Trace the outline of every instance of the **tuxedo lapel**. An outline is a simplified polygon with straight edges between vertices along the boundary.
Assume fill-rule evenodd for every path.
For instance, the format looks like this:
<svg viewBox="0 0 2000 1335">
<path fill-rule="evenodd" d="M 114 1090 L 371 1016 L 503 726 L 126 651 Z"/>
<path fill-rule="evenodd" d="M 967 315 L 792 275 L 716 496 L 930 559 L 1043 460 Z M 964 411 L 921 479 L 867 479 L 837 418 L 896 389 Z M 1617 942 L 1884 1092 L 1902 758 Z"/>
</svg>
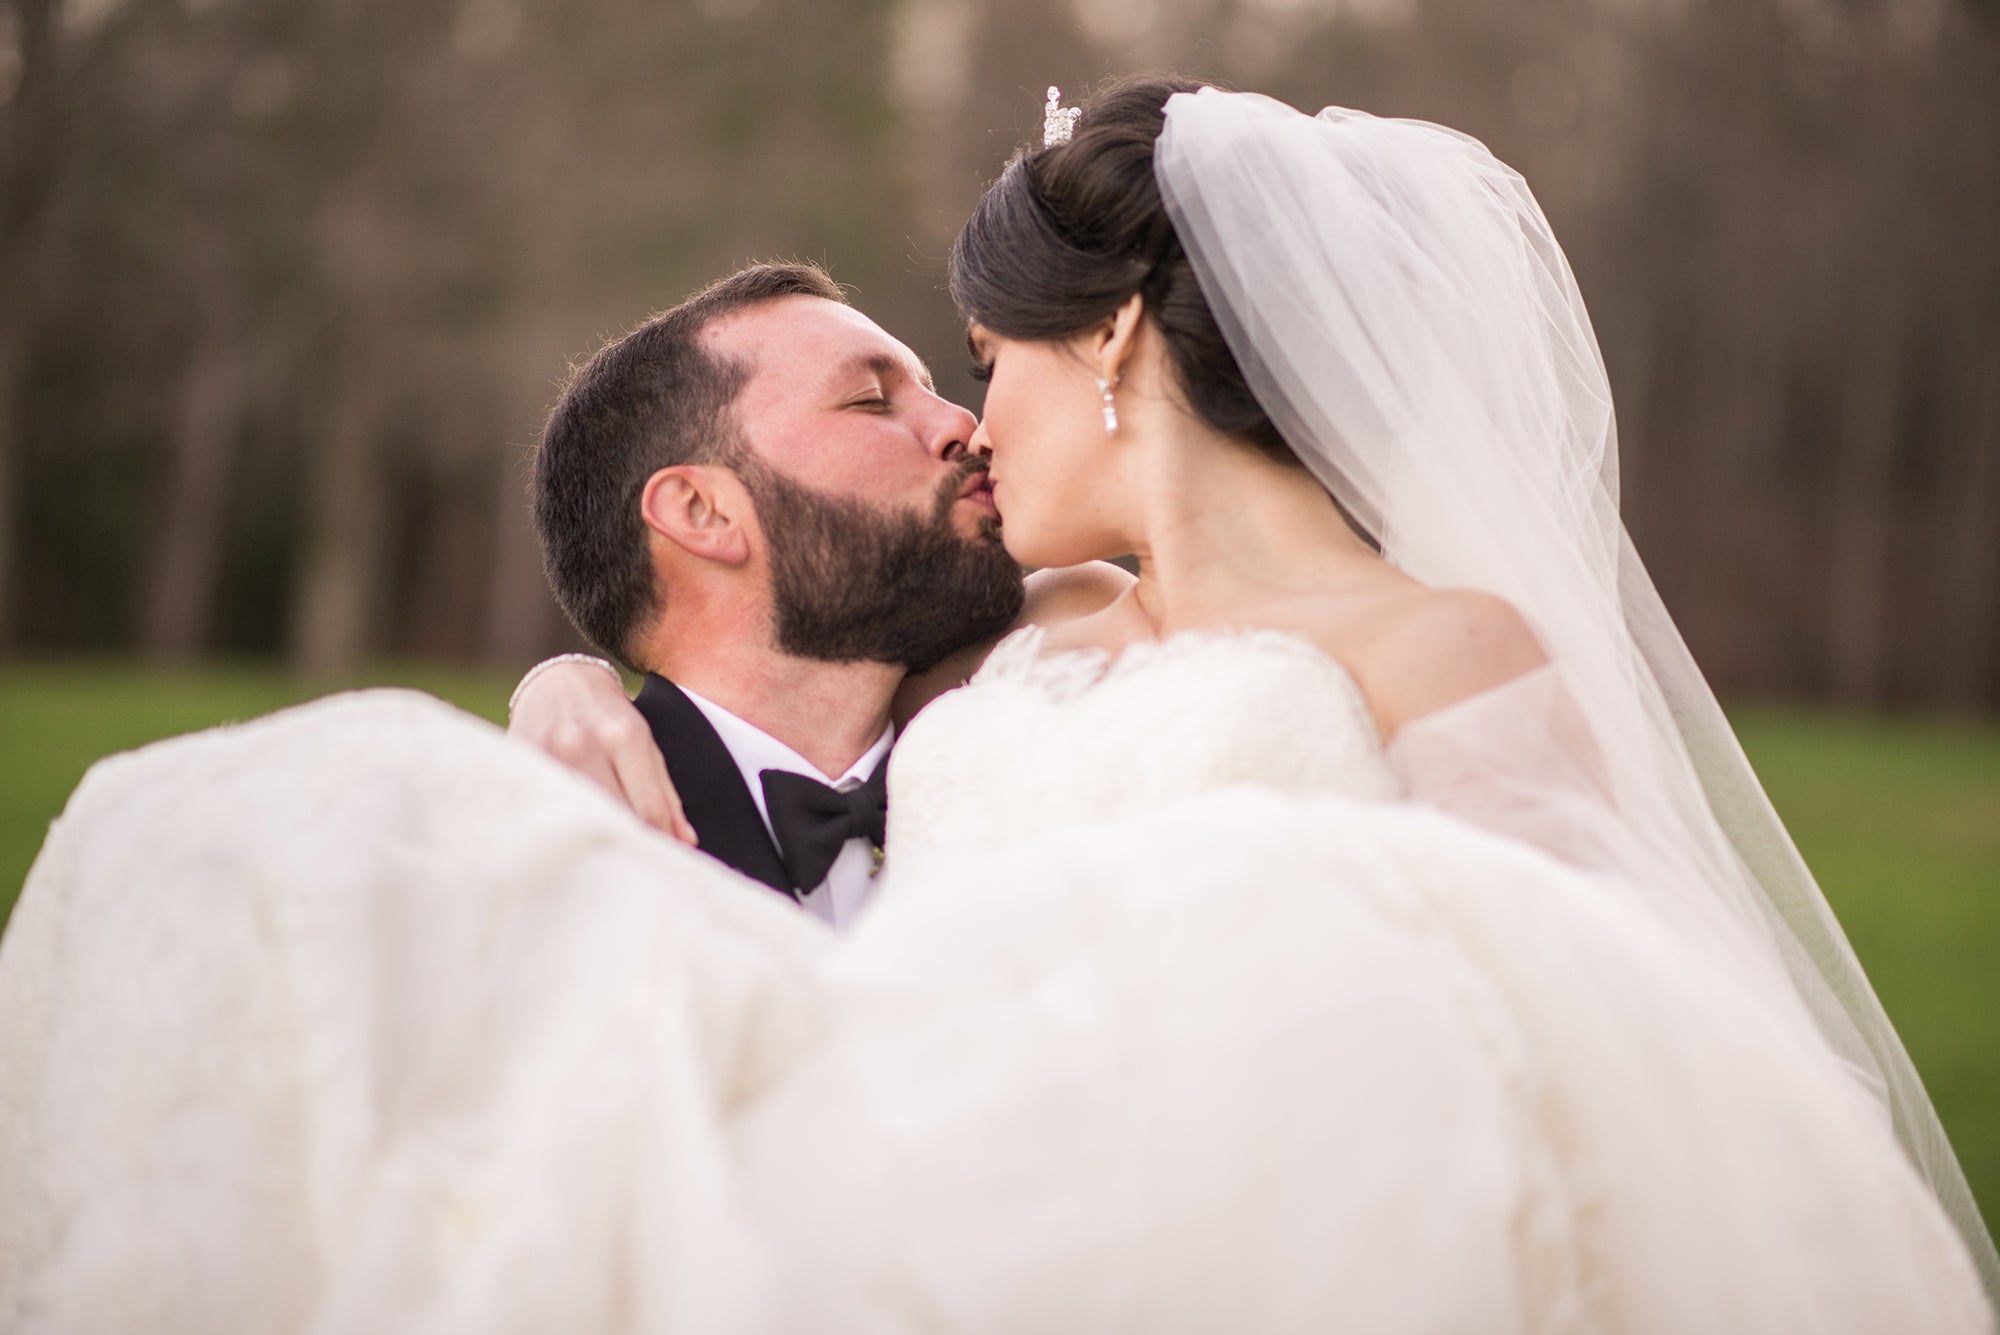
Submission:
<svg viewBox="0 0 2000 1335">
<path fill-rule="evenodd" d="M 684 813 L 697 832 L 700 850 L 795 900 L 781 859 L 733 757 L 700 710 L 671 681 L 649 673 L 634 703 L 648 723 L 682 802 Z"/>
</svg>

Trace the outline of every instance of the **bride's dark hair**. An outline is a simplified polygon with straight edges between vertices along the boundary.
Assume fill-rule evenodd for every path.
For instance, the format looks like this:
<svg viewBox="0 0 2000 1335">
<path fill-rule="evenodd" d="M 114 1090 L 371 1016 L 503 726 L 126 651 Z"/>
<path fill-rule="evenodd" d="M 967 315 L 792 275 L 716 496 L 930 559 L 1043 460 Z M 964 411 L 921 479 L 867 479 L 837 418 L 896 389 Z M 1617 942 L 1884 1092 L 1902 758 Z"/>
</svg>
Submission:
<svg viewBox="0 0 2000 1335">
<path fill-rule="evenodd" d="M 951 291 L 962 314 L 1004 338 L 1043 341 L 1067 338 L 1112 315 L 1136 291 L 1160 331 L 1186 404 L 1207 424 L 1286 462 L 1298 462 L 1252 392 L 1217 324 L 1165 209 L 1152 166 L 1168 97 L 1204 87 L 1202 82 L 1172 75 L 1152 75 L 1112 81 L 1086 102 L 1069 143 L 1019 152 L 979 201 L 953 244 L 950 268 Z"/>
</svg>

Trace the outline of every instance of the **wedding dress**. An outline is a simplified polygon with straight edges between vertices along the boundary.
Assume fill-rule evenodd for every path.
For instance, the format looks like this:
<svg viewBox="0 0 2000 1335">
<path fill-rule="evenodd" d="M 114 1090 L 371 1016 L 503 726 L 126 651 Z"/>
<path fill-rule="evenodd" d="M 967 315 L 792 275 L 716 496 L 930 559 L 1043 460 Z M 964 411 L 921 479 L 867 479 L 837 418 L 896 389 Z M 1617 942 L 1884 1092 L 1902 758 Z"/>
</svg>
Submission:
<svg viewBox="0 0 2000 1335">
<path fill-rule="evenodd" d="M 1991 1320 L 1968 1254 L 1871 1099 L 1813 1029 L 1619 884 L 1411 801 L 1351 678 L 1317 650 L 1283 633 L 1189 634 L 1122 653 L 1045 655 L 1029 630 L 908 727 L 891 764 L 891 853 L 875 908 L 841 940 L 764 890 L 641 827 L 587 784 L 466 716 L 404 692 L 348 696 L 103 762 L 53 830 L 0 951 L 0 1326 L 12 1331 L 628 1331 L 1982 1331 Z"/>
<path fill-rule="evenodd" d="M 1474 141 L 1439 127 L 1207 91 L 1170 98 L 1154 164 L 1163 199 L 1231 349 L 1284 438 L 1394 563 L 1422 582 L 1507 598 L 1549 650 L 1549 666 L 1403 728 L 1385 750 L 1351 677 L 1304 642 L 1273 632 L 1185 635 L 1119 655 L 1045 655 L 1030 631 L 913 723 L 891 763 L 889 861 L 876 906 L 841 942 L 767 892 L 643 828 L 578 777 L 421 696 L 349 696 L 100 764 L 50 835 L 0 950 L 0 1327 L 34 1331 L 1302 1331 L 1955 1332 L 1993 1329 L 1981 1273 L 2000 1291 L 2000 1263 L 1915 1073 L 1619 524 L 1610 389 L 1573 279 L 1527 186 Z"/>
</svg>

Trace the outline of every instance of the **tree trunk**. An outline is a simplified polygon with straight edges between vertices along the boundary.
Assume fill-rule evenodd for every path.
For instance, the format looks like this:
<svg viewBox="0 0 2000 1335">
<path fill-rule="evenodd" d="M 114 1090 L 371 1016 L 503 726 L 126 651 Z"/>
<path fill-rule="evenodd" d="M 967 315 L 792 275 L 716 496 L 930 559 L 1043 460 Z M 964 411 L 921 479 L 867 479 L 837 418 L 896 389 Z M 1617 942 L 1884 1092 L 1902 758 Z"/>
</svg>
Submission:
<svg viewBox="0 0 2000 1335">
<path fill-rule="evenodd" d="M 1884 702 L 1888 684 L 1891 587 L 1891 543 L 1899 503 L 1893 489 L 1906 323 L 1902 316 L 1902 294 L 1878 291 L 1854 306 L 1832 489 L 1829 577 L 1829 687 L 1835 700 L 1870 707 Z"/>
<path fill-rule="evenodd" d="M 222 555 L 227 503 L 241 417 L 245 374 L 241 353 L 223 336 L 212 332 L 200 337 L 183 385 L 157 545 L 146 576 L 141 645 L 150 656 L 171 660 L 189 660 L 205 649 L 210 632 Z"/>
<path fill-rule="evenodd" d="M 22 445 L 20 426 L 22 412 L 21 389 L 24 382 L 23 367 L 27 351 L 26 321 L 21 312 L 11 309 L 0 317 L 0 650 L 10 649 L 15 641 L 14 610 L 17 601 L 15 552 L 18 532 L 14 477 Z"/>
<path fill-rule="evenodd" d="M 2000 648 L 2000 375 L 2000 329 L 1983 340 L 1968 339 L 1958 379 L 1960 411 L 1947 422 L 1958 438 L 1945 444 L 1955 453 L 1958 466 L 1945 472 L 1951 489 L 1949 506 L 1943 509 L 1944 534 L 1939 603 L 1943 613 L 1935 665 L 1935 697 L 1946 707 L 1971 713 L 1994 706 L 2000 685 L 2000 663 L 1996 663 L 1996 648 Z"/>
<path fill-rule="evenodd" d="M 0 313 L 0 648 L 10 648 L 16 639 L 18 513 L 17 478 L 23 448 L 25 370 L 33 345 L 34 319 L 40 302 L 32 253 L 43 230 L 48 177 L 54 163 L 51 144 L 52 86 L 56 73 L 59 8 L 56 0 L 14 0 L 19 78 L 12 100 L 0 108 L 0 302 L 5 304 Z"/>
<path fill-rule="evenodd" d="M 507 449 L 496 454 L 497 471 L 492 555 L 490 559 L 483 655 L 489 663 L 512 667 L 531 662 L 546 651 L 555 633 L 553 605 L 542 573 L 540 551 L 529 510 L 529 497 L 524 483 L 526 466 L 522 453 Z"/>
<path fill-rule="evenodd" d="M 375 611 L 384 525 L 376 453 L 380 414 L 378 390 L 357 350 L 359 341 L 343 353 L 333 383 L 333 396 L 325 432 L 308 473 L 308 527 L 295 606 L 291 656 L 294 667 L 305 675 L 325 679 L 351 674 L 365 656 Z"/>
</svg>

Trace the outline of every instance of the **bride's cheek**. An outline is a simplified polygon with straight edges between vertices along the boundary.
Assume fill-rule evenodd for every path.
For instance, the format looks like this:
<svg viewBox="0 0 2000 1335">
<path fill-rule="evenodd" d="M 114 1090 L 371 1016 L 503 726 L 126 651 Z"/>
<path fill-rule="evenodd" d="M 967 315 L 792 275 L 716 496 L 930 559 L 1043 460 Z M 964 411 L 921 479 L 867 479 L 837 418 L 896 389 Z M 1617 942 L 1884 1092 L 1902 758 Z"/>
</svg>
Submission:
<svg viewBox="0 0 2000 1335">
<path fill-rule="evenodd" d="M 994 499 L 1001 518 L 1001 539 L 1010 556 L 1024 564 L 1037 567 L 1048 563 L 1049 527 L 1043 522 L 1047 509 L 1039 503 L 1032 486 L 1010 481 L 995 489 Z"/>
</svg>

